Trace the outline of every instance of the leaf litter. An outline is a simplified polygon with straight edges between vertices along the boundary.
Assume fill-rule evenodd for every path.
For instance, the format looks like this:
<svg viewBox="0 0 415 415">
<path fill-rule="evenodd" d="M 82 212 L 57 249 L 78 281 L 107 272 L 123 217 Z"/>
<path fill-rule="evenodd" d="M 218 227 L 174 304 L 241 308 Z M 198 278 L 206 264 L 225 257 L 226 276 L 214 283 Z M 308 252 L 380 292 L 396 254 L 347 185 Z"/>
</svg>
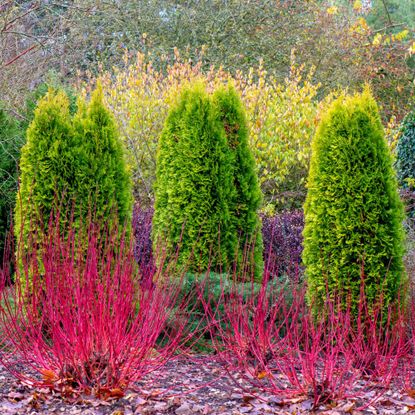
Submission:
<svg viewBox="0 0 415 415">
<path fill-rule="evenodd" d="M 313 408 L 313 400 L 307 396 L 297 396 L 289 399 L 262 393 L 254 388 L 241 377 L 236 375 L 232 382 L 227 376 L 221 365 L 214 360 L 205 357 L 192 359 L 181 358 L 170 361 L 166 366 L 151 374 L 141 381 L 135 384 L 133 389 L 126 391 L 101 391 L 101 394 L 91 394 L 89 390 L 82 394 L 68 394 L 63 397 L 51 388 L 36 388 L 26 385 L 12 377 L 4 368 L 0 368 L 0 415 L 18 414 L 33 415 L 37 414 L 100 415 L 134 415 L 141 414 L 156 415 L 160 414 L 179 415 L 240 415 L 244 414 L 255 415 L 269 414 L 296 415 L 312 413 L 331 415 L 368 415 L 415 414 L 415 393 L 413 389 L 406 390 L 390 389 L 385 391 L 377 401 L 363 410 L 355 409 L 364 406 L 364 399 L 347 399 Z M 368 386 L 367 402 L 373 399 L 373 390 Z M 363 380 L 359 387 L 363 389 L 367 386 Z"/>
</svg>

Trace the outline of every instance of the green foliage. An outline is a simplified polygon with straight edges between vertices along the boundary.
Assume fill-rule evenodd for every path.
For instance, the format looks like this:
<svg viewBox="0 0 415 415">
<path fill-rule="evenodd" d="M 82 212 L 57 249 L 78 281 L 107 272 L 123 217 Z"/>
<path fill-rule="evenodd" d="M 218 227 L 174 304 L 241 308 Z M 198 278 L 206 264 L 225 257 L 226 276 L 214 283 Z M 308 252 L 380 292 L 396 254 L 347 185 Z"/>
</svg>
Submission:
<svg viewBox="0 0 415 415">
<path fill-rule="evenodd" d="M 2 257 L 3 247 L 3 243 L 10 225 L 10 220 L 16 201 L 16 194 L 18 186 L 18 169 L 21 149 L 26 140 L 26 131 L 34 116 L 34 112 L 38 102 L 47 92 L 50 86 L 59 84 L 52 77 L 48 81 L 40 84 L 27 96 L 24 108 L 17 119 L 6 114 L 5 110 L 0 109 L 0 211 L 0 261 Z M 69 108 L 72 115 L 76 110 L 76 97 L 71 88 L 64 87 L 68 94 L 70 103 Z"/>
<path fill-rule="evenodd" d="M 195 84 L 195 86 L 184 89 L 177 102 L 170 111 L 161 136 L 158 149 L 155 191 L 155 211 L 153 221 L 153 241 L 156 253 L 160 254 L 160 249 L 164 249 L 168 256 L 179 250 L 177 266 L 184 266 L 190 271 L 198 272 L 206 270 L 211 262 L 212 270 L 227 265 L 229 252 L 235 251 L 235 241 L 231 231 L 228 201 L 231 194 L 231 168 L 229 154 L 226 150 L 226 139 L 224 131 L 216 115 L 212 101 L 206 92 L 203 84 Z"/>
<path fill-rule="evenodd" d="M 254 269 L 255 280 L 261 280 L 263 269 L 263 253 L 261 223 L 258 214 L 262 197 L 256 173 L 254 158 L 249 146 L 248 135 L 249 134 L 245 112 L 240 97 L 233 86 L 218 88 L 213 97 L 219 119 L 225 130 L 230 162 L 233 188 L 232 194 L 228 202 L 231 225 L 239 241 L 238 251 L 233 254 L 238 257 L 238 269 L 244 274 L 243 268 L 250 274 Z"/>
<path fill-rule="evenodd" d="M 26 243 L 29 235 L 37 230 L 38 220 L 47 225 L 50 214 L 54 207 L 55 197 L 60 197 L 65 193 L 69 201 L 73 195 L 74 188 L 67 186 L 75 182 L 75 178 L 73 161 L 75 157 L 76 145 L 69 110 L 69 102 L 65 93 L 61 91 L 56 93 L 51 90 L 39 102 L 34 114 L 34 118 L 27 131 L 27 143 L 22 147 L 20 162 L 20 183 L 15 212 L 15 230 L 18 243 Z"/>
<path fill-rule="evenodd" d="M 396 180 L 392 167 L 392 160 L 385 139 L 376 103 L 367 88 L 363 93 L 348 97 L 341 97 L 335 101 L 322 119 L 312 144 L 312 156 L 308 182 L 308 193 L 305 205 L 304 251 L 303 256 L 308 284 L 308 299 L 318 310 L 322 305 L 328 292 L 340 294 L 344 301 L 350 296 L 352 309 L 356 310 L 363 276 L 365 293 L 368 303 L 372 305 L 383 296 L 384 306 L 388 305 L 396 299 L 405 280 L 402 258 L 403 252 L 402 205 L 399 199 Z"/>
<path fill-rule="evenodd" d="M 22 131 L 17 120 L 8 115 L 4 110 L 0 108 L 0 264 L 2 264 L 5 238 L 10 226 L 11 215 L 14 209 L 17 186 L 18 159 L 21 147 L 23 143 Z"/>
<path fill-rule="evenodd" d="M 373 4 L 369 11 L 367 19 L 369 24 L 370 24 L 377 30 L 385 28 L 397 31 L 402 30 L 403 25 L 414 30 L 415 28 L 415 3 L 411 0 L 386 0 L 382 1 L 372 1 Z"/>
<path fill-rule="evenodd" d="M 34 114 L 34 118 L 27 132 L 27 141 L 22 149 L 20 163 L 20 186 L 15 211 L 15 229 L 17 240 L 21 243 L 20 247 L 24 249 L 30 235 L 39 230 L 39 222 L 47 229 L 50 214 L 58 208 L 63 222 L 73 210 L 74 223 L 79 223 L 90 209 L 105 226 L 115 208 L 121 222 L 129 221 L 132 207 L 131 186 L 125 166 L 121 144 L 118 138 L 114 120 L 102 103 L 102 92 L 98 87 L 88 105 L 81 101 L 75 118 L 70 115 L 70 102 L 65 92 L 50 90 L 39 102 Z"/>
<path fill-rule="evenodd" d="M 50 75 L 47 81 L 39 84 L 34 90 L 30 92 L 26 98 L 24 109 L 23 114 L 22 112 L 23 119 L 20 123 L 21 127 L 23 130 L 24 134 L 29 126 L 33 119 L 35 110 L 40 99 L 44 97 L 47 93 L 49 89 L 62 90 L 67 94 L 69 101 L 69 111 L 71 115 L 75 114 L 77 107 L 77 96 L 73 89 L 70 87 L 57 80 L 55 76 Z"/>
<path fill-rule="evenodd" d="M 402 123 L 401 130 L 396 149 L 396 161 L 395 166 L 397 173 L 399 183 L 402 187 L 407 188 L 413 187 L 410 182 L 415 180 L 415 110 L 406 116 Z"/>
<path fill-rule="evenodd" d="M 93 207 L 95 215 L 104 221 L 108 220 L 112 213 L 117 212 L 117 217 L 121 225 L 126 224 L 129 228 L 131 221 L 133 201 L 132 197 L 131 180 L 126 167 L 124 150 L 118 134 L 118 130 L 113 116 L 104 105 L 102 89 L 99 85 L 91 97 L 90 105 L 80 102 L 78 111 L 74 118 L 75 139 L 77 148 L 75 163 L 76 203 L 80 205 L 85 211 Z"/>
</svg>

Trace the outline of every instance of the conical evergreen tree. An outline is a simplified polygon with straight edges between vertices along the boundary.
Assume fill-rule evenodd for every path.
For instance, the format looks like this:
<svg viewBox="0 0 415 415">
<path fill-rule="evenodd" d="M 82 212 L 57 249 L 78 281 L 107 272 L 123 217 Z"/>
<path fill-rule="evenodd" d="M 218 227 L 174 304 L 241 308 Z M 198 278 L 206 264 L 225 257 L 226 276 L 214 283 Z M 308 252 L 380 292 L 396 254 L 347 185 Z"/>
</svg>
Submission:
<svg viewBox="0 0 415 415">
<path fill-rule="evenodd" d="M 403 211 L 397 190 L 397 183 L 376 103 L 366 88 L 363 93 L 337 99 L 323 117 L 312 144 L 312 154 L 305 211 L 304 248 L 303 257 L 308 285 L 308 300 L 319 310 L 328 295 L 340 294 L 342 299 L 350 298 L 353 310 L 357 309 L 363 280 L 366 299 L 372 305 L 381 299 L 385 307 L 396 299 L 405 280 L 403 261 L 403 231 L 402 227 Z"/>
<path fill-rule="evenodd" d="M 59 210 L 62 225 L 72 216 L 76 226 L 84 220 L 86 213 L 91 212 L 97 220 L 105 227 L 110 220 L 119 218 L 121 224 L 130 224 L 132 211 L 132 202 L 131 183 L 126 168 L 122 146 L 118 138 L 114 120 L 102 102 L 102 92 L 99 87 L 94 93 L 88 107 L 85 102 L 80 101 L 76 117 L 72 118 L 69 111 L 69 100 L 64 92 L 51 90 L 40 100 L 34 114 L 34 119 L 27 131 L 27 141 L 22 149 L 20 163 L 20 184 L 15 211 L 15 230 L 18 243 L 22 249 L 30 234 L 38 232 L 40 224 L 46 231 L 50 215 Z"/>
<path fill-rule="evenodd" d="M 230 162 L 233 188 L 232 194 L 228 202 L 231 225 L 233 229 L 233 234 L 231 238 L 230 255 L 238 259 L 238 270 L 243 272 L 241 265 L 249 275 L 252 271 L 256 281 L 261 280 L 263 269 L 263 252 L 261 226 L 258 210 L 261 204 L 262 196 L 255 169 L 255 161 L 249 146 L 247 121 L 241 100 L 233 85 L 217 89 L 213 97 L 216 107 L 217 115 L 225 131 Z"/>
<path fill-rule="evenodd" d="M 225 271 L 228 264 L 229 242 L 232 238 L 228 202 L 231 195 L 231 162 L 226 145 L 226 139 L 223 128 L 216 115 L 211 97 L 207 94 L 203 84 L 197 84 L 183 90 L 177 102 L 170 111 L 161 136 L 158 149 L 155 192 L 155 211 L 153 221 L 153 240 L 155 252 L 162 256 L 161 250 L 166 253 L 169 260 L 178 249 L 177 265 L 190 271 L 199 272 L 205 271 L 210 265 L 212 270 L 221 269 Z"/>
<path fill-rule="evenodd" d="M 84 102 L 78 100 L 78 111 L 74 118 L 76 149 L 76 158 L 75 179 L 77 196 L 84 211 L 93 207 L 95 214 L 99 220 L 107 221 L 112 214 L 116 212 L 120 224 L 129 226 L 131 222 L 133 201 L 131 180 L 127 170 L 123 148 L 113 116 L 105 106 L 103 100 L 102 89 L 99 85 L 94 92 L 88 105 Z"/>
<path fill-rule="evenodd" d="M 22 147 L 20 162 L 20 182 L 15 211 L 15 230 L 18 244 L 24 244 L 29 234 L 37 231 L 40 223 L 46 227 L 51 213 L 55 206 L 56 199 L 64 195 L 67 202 L 72 200 L 76 187 L 74 187 L 75 179 L 74 161 L 76 148 L 73 129 L 69 112 L 69 100 L 64 92 L 50 90 L 39 102 L 34 114 L 34 118 L 27 131 L 27 143 Z"/>
</svg>

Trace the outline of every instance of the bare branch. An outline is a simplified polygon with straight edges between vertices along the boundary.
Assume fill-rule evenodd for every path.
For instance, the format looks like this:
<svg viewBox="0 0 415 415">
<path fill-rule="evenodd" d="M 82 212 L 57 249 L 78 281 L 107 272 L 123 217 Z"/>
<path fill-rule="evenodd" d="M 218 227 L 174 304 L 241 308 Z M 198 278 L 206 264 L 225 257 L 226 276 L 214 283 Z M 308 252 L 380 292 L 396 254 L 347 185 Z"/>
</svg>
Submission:
<svg viewBox="0 0 415 415">
<path fill-rule="evenodd" d="M 38 45 L 33 45 L 31 46 L 20 53 L 12 59 L 4 64 L 1 68 L 2 68 L 6 67 L 10 65 L 31 51 L 35 49 Z"/>
</svg>

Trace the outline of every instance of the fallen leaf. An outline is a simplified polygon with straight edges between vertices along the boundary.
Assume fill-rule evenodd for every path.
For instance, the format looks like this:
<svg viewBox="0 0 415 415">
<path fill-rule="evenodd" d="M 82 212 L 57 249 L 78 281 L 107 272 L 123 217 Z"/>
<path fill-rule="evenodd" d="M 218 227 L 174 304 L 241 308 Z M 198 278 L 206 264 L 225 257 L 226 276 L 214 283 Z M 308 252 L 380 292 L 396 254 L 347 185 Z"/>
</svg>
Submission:
<svg viewBox="0 0 415 415">
<path fill-rule="evenodd" d="M 254 399 L 255 399 L 255 397 L 251 395 L 244 395 L 242 398 L 245 403 L 248 403 Z"/>
<path fill-rule="evenodd" d="M 119 388 L 114 388 L 109 391 L 109 397 L 112 398 L 116 398 L 118 399 L 124 397 L 125 394 L 123 390 Z"/>
<path fill-rule="evenodd" d="M 57 375 L 51 370 L 49 369 L 42 369 L 41 372 L 43 378 L 46 383 L 51 384 L 55 383 L 58 379 Z"/>
<path fill-rule="evenodd" d="M 12 391 L 6 396 L 11 400 L 16 401 L 16 402 L 21 400 L 24 399 L 24 395 L 23 394 L 18 392 L 14 392 Z"/>
<path fill-rule="evenodd" d="M 258 373 L 257 377 L 258 379 L 262 379 L 268 376 L 268 372 L 264 371 L 262 371 Z"/>
</svg>

